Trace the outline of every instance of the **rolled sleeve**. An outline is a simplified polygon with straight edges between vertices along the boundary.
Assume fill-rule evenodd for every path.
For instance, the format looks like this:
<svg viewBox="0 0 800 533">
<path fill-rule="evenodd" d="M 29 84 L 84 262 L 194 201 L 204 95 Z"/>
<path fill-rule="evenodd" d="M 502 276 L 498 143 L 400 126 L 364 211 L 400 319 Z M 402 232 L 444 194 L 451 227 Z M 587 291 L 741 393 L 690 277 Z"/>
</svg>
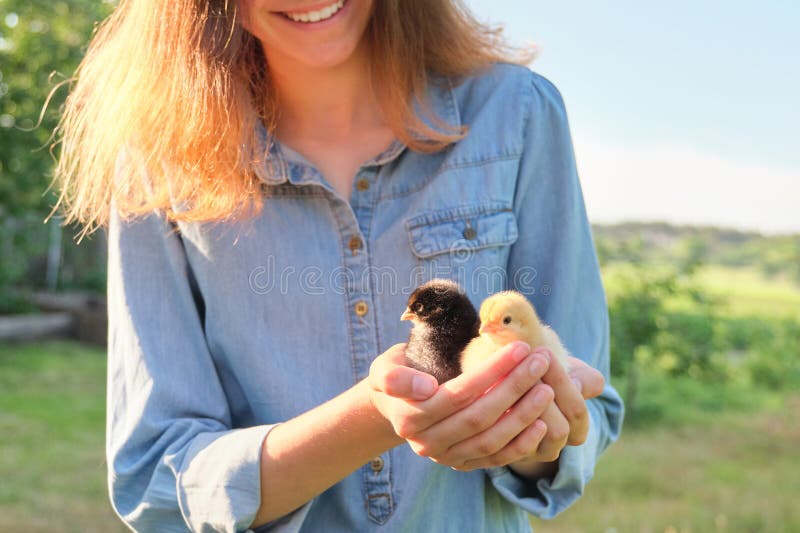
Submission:
<svg viewBox="0 0 800 533">
<path fill-rule="evenodd" d="M 262 442 L 272 427 L 268 425 L 235 429 L 231 427 L 231 413 L 203 333 L 200 296 L 194 284 L 180 236 L 158 212 L 132 221 L 122 221 L 113 208 L 108 233 L 108 311 L 109 315 L 107 455 L 111 501 L 120 518 L 137 531 L 244 531 L 251 525 L 260 504 L 260 463 Z"/>
<path fill-rule="evenodd" d="M 623 402 L 609 380 L 609 320 L 606 299 L 577 172 L 566 112 L 560 93 L 549 81 L 537 74 L 531 73 L 527 121 L 525 128 L 525 147 L 521 161 L 514 209 L 518 219 L 520 237 L 510 251 L 508 267 L 510 285 L 530 298 L 543 320 L 556 330 L 569 351 L 603 373 L 607 384 L 600 396 L 586 402 L 592 423 L 586 442 L 579 446 L 567 446 L 560 455 L 557 474 L 551 479 L 526 480 L 511 472 L 507 467 L 490 469 L 488 473 L 493 484 L 504 497 L 540 518 L 551 518 L 565 509 L 581 495 L 592 476 L 597 458 L 620 434 L 623 416 Z"/>
</svg>

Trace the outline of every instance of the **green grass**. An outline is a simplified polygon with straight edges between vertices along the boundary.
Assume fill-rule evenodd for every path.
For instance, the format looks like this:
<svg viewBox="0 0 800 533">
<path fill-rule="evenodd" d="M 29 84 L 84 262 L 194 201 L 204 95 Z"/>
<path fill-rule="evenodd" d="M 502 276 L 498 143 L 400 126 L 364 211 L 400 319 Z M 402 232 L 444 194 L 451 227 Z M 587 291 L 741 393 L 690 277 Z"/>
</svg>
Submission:
<svg viewBox="0 0 800 533">
<path fill-rule="evenodd" d="M 20 531 L 109 532 L 126 530 L 115 516 L 108 502 L 106 487 L 106 466 L 104 461 L 105 391 L 105 351 L 72 342 L 48 342 L 28 345 L 0 345 L 0 481 L 0 531 Z"/>
<path fill-rule="evenodd" d="M 787 399 L 781 410 L 767 410 L 748 413 L 739 412 L 713 413 L 693 423 L 677 427 L 625 431 L 620 439 L 601 459 L 583 497 L 552 522 L 531 520 L 537 533 L 605 532 L 793 532 L 800 531 L 800 510 L 796 504 L 800 486 L 800 395 Z"/>
<path fill-rule="evenodd" d="M 733 316 L 751 315 L 764 313 L 774 316 L 789 316 L 800 319 L 800 287 L 796 284 L 782 279 L 769 279 L 756 269 L 736 269 L 713 265 L 707 265 L 698 271 L 698 281 L 712 294 L 724 299 L 723 307 L 727 314 Z"/>
</svg>

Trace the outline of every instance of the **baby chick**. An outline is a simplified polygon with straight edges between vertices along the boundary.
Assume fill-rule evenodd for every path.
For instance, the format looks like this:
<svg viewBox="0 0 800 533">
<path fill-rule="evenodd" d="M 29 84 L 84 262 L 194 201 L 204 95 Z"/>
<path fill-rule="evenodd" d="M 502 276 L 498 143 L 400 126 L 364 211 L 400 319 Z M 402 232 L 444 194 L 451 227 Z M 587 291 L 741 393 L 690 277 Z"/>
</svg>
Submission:
<svg viewBox="0 0 800 533">
<path fill-rule="evenodd" d="M 407 307 L 400 320 L 411 320 L 413 325 L 406 348 L 406 356 L 410 366 L 434 376 L 440 384 L 458 375 L 461 371 L 460 358 L 462 352 L 471 340 L 478 336 L 479 321 L 477 312 L 468 297 L 455 282 L 444 279 L 434 279 L 416 288 L 409 298 Z"/>
<path fill-rule="evenodd" d="M 521 294 L 514 291 L 503 291 L 489 297 L 481 303 L 479 316 L 481 323 L 478 336 L 471 341 L 464 351 L 461 358 L 461 367 L 464 372 L 475 367 L 502 346 L 516 340 L 521 340 L 530 345 L 532 349 L 541 346 L 548 348 L 565 369 L 569 371 L 568 354 L 555 331 L 541 323 L 533 305 Z"/>
</svg>

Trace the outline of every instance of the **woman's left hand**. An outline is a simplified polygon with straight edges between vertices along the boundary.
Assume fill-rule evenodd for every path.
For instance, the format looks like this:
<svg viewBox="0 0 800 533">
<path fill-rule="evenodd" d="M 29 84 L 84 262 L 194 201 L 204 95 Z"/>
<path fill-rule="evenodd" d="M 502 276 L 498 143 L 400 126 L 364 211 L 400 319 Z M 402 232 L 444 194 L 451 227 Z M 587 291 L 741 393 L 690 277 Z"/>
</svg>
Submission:
<svg viewBox="0 0 800 533">
<path fill-rule="evenodd" d="M 539 419 L 547 426 L 546 434 L 536 449 L 527 458 L 507 465 L 521 475 L 539 475 L 553 469 L 562 449 L 567 445 L 579 445 L 586 441 L 590 425 L 590 418 L 585 400 L 599 396 L 602 392 L 605 385 L 605 379 L 601 373 L 578 358 L 570 357 L 570 370 L 568 375 L 561 364 L 551 364 L 541 381 L 553 388 L 554 400 Z"/>
</svg>

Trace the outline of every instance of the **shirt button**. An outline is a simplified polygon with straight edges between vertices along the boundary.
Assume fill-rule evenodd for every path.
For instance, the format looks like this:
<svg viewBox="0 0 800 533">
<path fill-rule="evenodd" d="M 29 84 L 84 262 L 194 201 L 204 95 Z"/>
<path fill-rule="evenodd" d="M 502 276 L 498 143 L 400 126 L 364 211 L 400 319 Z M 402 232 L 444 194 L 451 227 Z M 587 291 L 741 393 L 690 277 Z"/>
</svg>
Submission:
<svg viewBox="0 0 800 533">
<path fill-rule="evenodd" d="M 361 238 L 357 236 L 353 236 L 349 241 L 348 246 L 352 252 L 354 256 L 358 250 L 362 248 L 363 244 Z"/>
<path fill-rule="evenodd" d="M 377 474 L 381 472 L 384 466 L 384 462 L 382 458 L 379 456 L 373 459 L 370 463 L 370 467 L 373 472 Z"/>
<path fill-rule="evenodd" d="M 470 226 L 466 228 L 465 228 L 463 232 L 463 237 L 468 240 L 473 240 L 477 237 L 477 233 L 475 229 Z"/>
<path fill-rule="evenodd" d="M 360 317 L 362 317 L 366 315 L 368 311 L 368 306 L 366 302 L 362 301 L 359 301 L 355 304 L 354 309 L 356 314 Z"/>
<path fill-rule="evenodd" d="M 361 192 L 365 191 L 369 189 L 370 185 L 368 180 L 363 178 L 356 181 L 356 189 Z"/>
</svg>

